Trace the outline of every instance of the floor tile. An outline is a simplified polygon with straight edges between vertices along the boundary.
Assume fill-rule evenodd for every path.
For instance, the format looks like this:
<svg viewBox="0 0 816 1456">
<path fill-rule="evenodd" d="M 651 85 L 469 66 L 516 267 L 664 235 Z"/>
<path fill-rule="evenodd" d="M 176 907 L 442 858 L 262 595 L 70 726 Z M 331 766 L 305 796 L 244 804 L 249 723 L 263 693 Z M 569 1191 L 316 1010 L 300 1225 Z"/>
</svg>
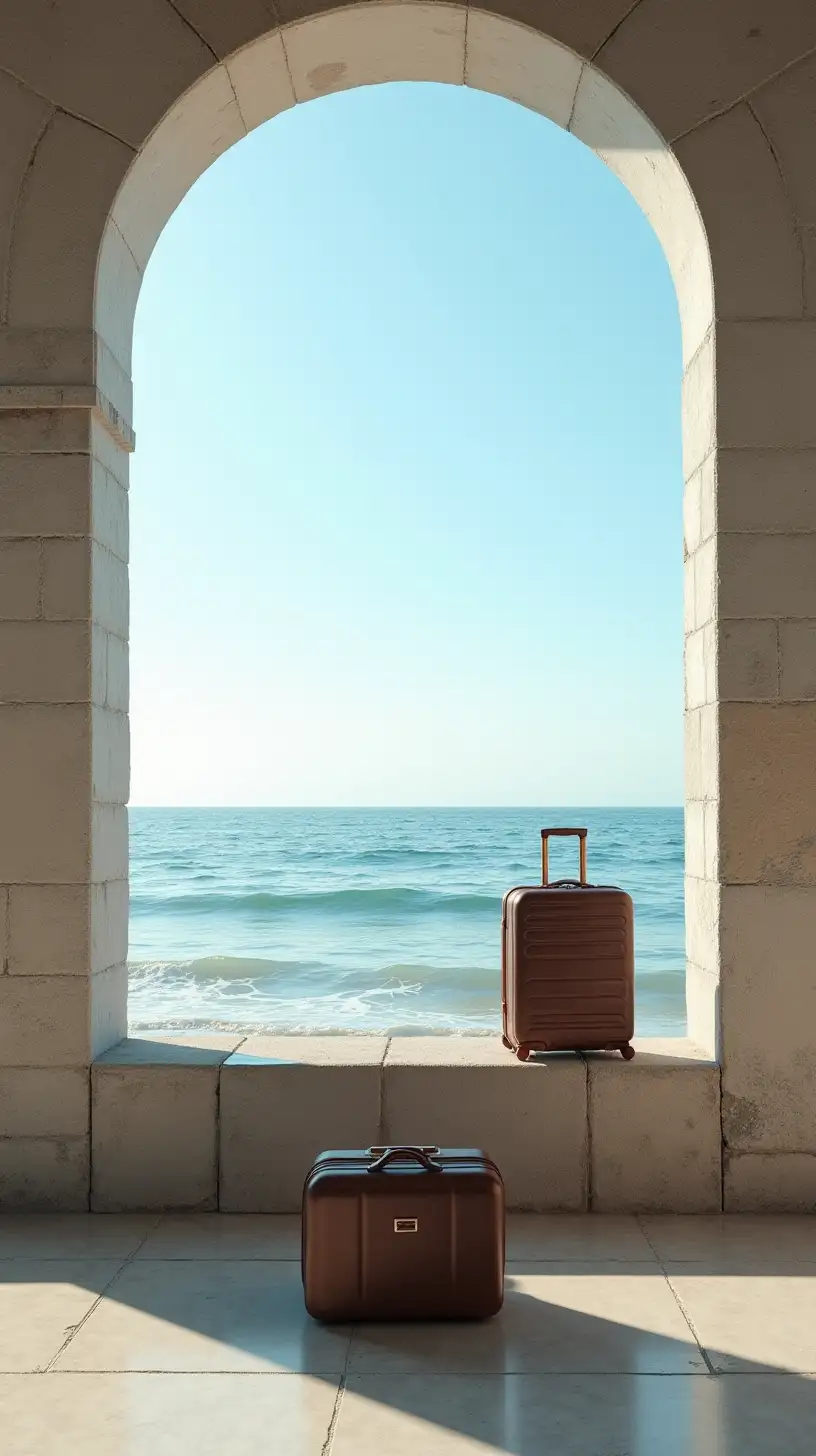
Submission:
<svg viewBox="0 0 816 1456">
<path fill-rule="evenodd" d="M 0 1372 L 20 1372 L 44 1369 L 60 1349 L 71 1329 L 85 1317 L 99 1295 L 121 1267 L 121 1260 L 52 1261 L 28 1259 L 0 1261 Z"/>
<path fill-rule="evenodd" d="M 157 1221 L 156 1215 L 81 1214 L 37 1214 L 0 1216 L 0 1259 L 13 1258 L 65 1259 L 78 1258 L 128 1258 Z"/>
<path fill-rule="evenodd" d="M 0 1421 L 3 1456 L 133 1456 L 259 1456 L 319 1456 L 324 1448 L 336 1395 L 336 1383 L 305 1376 L 98 1374 L 0 1377 Z"/>
<path fill-rule="evenodd" d="M 473 1378 L 465 1376 L 351 1376 L 342 1400 L 331 1453 L 339 1456 L 483 1456 L 492 1451 L 521 1456 L 812 1456 L 816 1448 L 816 1382 L 782 1376 L 682 1377 L 631 1374 L 575 1376 L 508 1375 Z"/>
<path fill-rule="evenodd" d="M 139 1250 L 136 1258 L 161 1259 L 300 1259 L 300 1218 L 294 1215 L 211 1214 L 164 1216 Z"/>
<path fill-rule="evenodd" d="M 367 1325 L 358 1327 L 353 1334 L 349 1371 L 382 1373 L 424 1371 L 442 1373 L 517 1372 L 628 1372 L 682 1374 L 705 1372 L 706 1365 L 666 1281 L 655 1265 L 563 1264 L 542 1273 L 539 1265 L 509 1265 L 505 1306 L 497 1318 L 477 1324 Z"/>
<path fill-rule="evenodd" d="M 299 1265 L 295 1262 L 227 1261 L 202 1260 L 173 1262 L 142 1260 L 130 1264 L 57 1363 L 60 1370 L 229 1371 L 342 1372 L 349 1342 L 349 1330 L 332 1331 L 311 1321 L 304 1308 Z"/>
<path fill-rule="evenodd" d="M 661 1260 L 673 1262 L 690 1261 L 699 1264 L 708 1263 L 712 1270 L 774 1273 L 775 1268 L 785 1268 L 793 1262 L 816 1262 L 816 1215 L 792 1216 L 732 1215 L 707 1215 L 642 1217 L 640 1221 L 645 1234 Z"/>
<path fill-rule="evenodd" d="M 723 1371 L 768 1371 L 816 1372 L 816 1266 L 800 1266 L 799 1271 L 773 1275 L 712 1275 L 704 1265 L 701 1271 L 691 1264 L 666 1265 L 667 1273 L 715 1369 Z"/>
<path fill-rule="evenodd" d="M 351 1376 L 340 1407 L 331 1456 L 439 1456 L 485 1456 L 490 1450 L 520 1456 L 662 1456 L 721 1456 L 716 1444 L 717 1416 L 716 1381 L 709 1377 L 576 1375 L 572 1376 L 511 1375 L 503 1376 Z"/>
<path fill-rule="evenodd" d="M 584 1260 L 652 1262 L 655 1256 L 635 1217 L 630 1215 L 547 1214 L 509 1214 L 507 1220 L 507 1260 Z"/>
</svg>

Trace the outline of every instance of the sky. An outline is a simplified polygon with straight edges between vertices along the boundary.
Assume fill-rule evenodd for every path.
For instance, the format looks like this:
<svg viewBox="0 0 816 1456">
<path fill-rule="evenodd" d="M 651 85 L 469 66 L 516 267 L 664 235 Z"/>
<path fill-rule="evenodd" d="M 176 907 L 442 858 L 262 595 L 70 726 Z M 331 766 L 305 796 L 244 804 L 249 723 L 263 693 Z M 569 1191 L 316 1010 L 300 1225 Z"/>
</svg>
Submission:
<svg viewBox="0 0 816 1456">
<path fill-rule="evenodd" d="M 133 804 L 170 805 L 640 805 L 682 803 L 682 578 L 679 318 L 663 251 L 635 201 L 595 155 L 547 120 L 503 99 L 460 88 L 414 83 L 364 88 L 307 103 L 274 119 L 235 146 L 201 177 L 167 224 L 149 264 L 137 311 L 134 350 L 136 451 L 131 474 Z"/>
</svg>

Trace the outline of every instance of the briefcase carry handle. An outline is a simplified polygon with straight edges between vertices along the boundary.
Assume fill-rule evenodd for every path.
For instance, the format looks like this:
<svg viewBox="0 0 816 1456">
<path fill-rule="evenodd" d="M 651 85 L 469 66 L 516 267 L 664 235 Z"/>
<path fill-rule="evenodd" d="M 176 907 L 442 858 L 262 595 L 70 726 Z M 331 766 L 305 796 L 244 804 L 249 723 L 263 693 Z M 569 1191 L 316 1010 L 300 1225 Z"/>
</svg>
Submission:
<svg viewBox="0 0 816 1456">
<path fill-rule="evenodd" d="M 549 886 L 548 851 L 548 841 L 551 836 L 562 837 L 577 837 L 579 841 L 579 886 L 587 886 L 587 836 L 588 832 L 586 828 L 560 828 L 541 829 L 541 848 L 542 886 Z"/>
<path fill-rule="evenodd" d="M 387 1149 L 376 1161 L 369 1165 L 368 1172 L 373 1173 L 383 1171 L 392 1161 L 407 1160 L 418 1162 L 427 1172 L 442 1172 L 441 1166 L 430 1157 L 424 1148 L 416 1146 L 396 1146 Z"/>
</svg>

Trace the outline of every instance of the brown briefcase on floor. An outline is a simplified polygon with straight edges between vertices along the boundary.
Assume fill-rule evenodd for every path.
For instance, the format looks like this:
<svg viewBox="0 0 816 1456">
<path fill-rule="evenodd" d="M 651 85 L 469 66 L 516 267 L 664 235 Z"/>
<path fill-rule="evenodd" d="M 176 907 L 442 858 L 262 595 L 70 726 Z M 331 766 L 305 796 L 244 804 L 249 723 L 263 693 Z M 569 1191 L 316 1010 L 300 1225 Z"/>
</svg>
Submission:
<svg viewBox="0 0 816 1456">
<path fill-rule="evenodd" d="M 635 1055 L 629 1043 L 634 1033 L 634 917 L 631 897 L 618 887 L 587 884 L 587 829 L 542 829 L 542 886 L 513 888 L 504 896 L 502 918 L 502 1001 L 504 1045 L 525 1061 L 533 1051 L 619 1049 L 627 1061 Z M 578 836 L 580 848 L 580 880 L 548 881 L 548 838 L 552 836 Z"/>
<path fill-rule="evenodd" d="M 503 1303 L 505 1222 L 504 1188 L 498 1168 L 478 1149 L 402 1146 L 326 1152 L 319 1156 L 306 1179 L 303 1197 L 302 1271 L 306 1307 L 314 1318 L 327 1322 L 378 1320 L 465 1320 L 486 1318 L 497 1313 Z"/>
</svg>

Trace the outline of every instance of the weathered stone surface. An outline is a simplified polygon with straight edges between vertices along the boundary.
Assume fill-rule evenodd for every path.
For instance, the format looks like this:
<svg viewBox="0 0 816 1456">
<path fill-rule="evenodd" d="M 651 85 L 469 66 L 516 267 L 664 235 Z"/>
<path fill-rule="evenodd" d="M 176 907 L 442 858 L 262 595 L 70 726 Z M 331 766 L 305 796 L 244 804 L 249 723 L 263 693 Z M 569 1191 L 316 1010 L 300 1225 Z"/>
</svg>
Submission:
<svg viewBox="0 0 816 1456">
<path fill-rule="evenodd" d="M 816 185 L 810 141 L 816 121 L 816 57 L 811 55 L 786 71 L 760 90 L 752 100 L 754 110 L 771 140 L 778 157 L 793 210 L 801 222 L 808 225 L 816 225 Z"/>
<path fill-rule="evenodd" d="M 724 1210 L 728 1213 L 812 1213 L 816 1204 L 816 1154 L 752 1154 L 726 1153 L 724 1167 Z"/>
<path fill-rule="evenodd" d="M 85 1068 L 67 1069 L 37 1068 L 0 1068 L 0 1138 L 45 1137 L 49 1138 L 86 1137 L 89 1125 L 89 1074 Z"/>
<path fill-rule="evenodd" d="M 69 975 L 42 976 L 30 975 L 17 976 L 7 975 L 0 978 L 0 1068 L 87 1066 L 90 1060 L 89 1013 L 89 985 L 82 977 Z"/>
<path fill-rule="evenodd" d="M 328 12 L 302 25 L 293 25 L 284 31 L 284 42 L 297 101 L 303 101 L 360 85 L 407 80 L 464 83 L 465 9 L 444 4 L 385 3 Z"/>
<path fill-rule="evenodd" d="M 779 627 L 775 621 L 751 620 L 722 620 L 719 625 L 718 640 L 718 673 L 719 695 L 723 701 L 752 701 L 775 700 L 780 694 L 779 669 Z"/>
<path fill-rule="evenodd" d="M 502 17 L 474 9 L 469 13 L 465 81 L 468 86 L 515 100 L 566 128 L 571 118 L 582 67 L 581 58 L 574 52 L 527 28 L 510 24 Z"/>
<path fill-rule="evenodd" d="M 795 535 L 747 533 L 741 534 L 725 533 L 719 539 L 719 609 L 725 617 L 753 617 L 816 618 L 816 533 Z"/>
<path fill-rule="evenodd" d="M 720 529 L 725 532 L 816 531 L 816 450 L 720 449 L 718 453 L 718 512 Z"/>
<path fill-rule="evenodd" d="M 0 882 L 71 883 L 83 882 L 87 875 L 90 850 L 90 765 L 89 710 L 85 705 L 0 706 L 0 763 L 14 766 L 14 771 L 0 774 Z"/>
<path fill-rule="evenodd" d="M 802 311 L 802 263 L 793 213 L 776 161 L 760 125 L 745 102 L 690 133 L 674 149 L 689 182 L 704 220 L 717 283 L 717 318 L 801 317 Z"/>
<path fill-rule="evenodd" d="M 781 697 L 790 701 L 816 700 L 816 621 L 792 622 L 779 623 L 781 676 Z"/>
<path fill-rule="evenodd" d="M 816 890 L 748 885 L 723 887 L 721 926 L 724 1030 L 723 1043 L 723 1133 L 730 1151 L 816 1153 L 816 1065 L 812 1050 L 812 1034 L 816 1019 Z"/>
<path fill-rule="evenodd" d="M 466 1037 L 458 1038 L 393 1038 L 386 1058 L 383 1109 L 383 1141 L 483 1147 L 498 1163 L 504 1179 L 509 1208 L 580 1210 L 586 1208 L 587 1168 L 586 1068 L 579 1057 L 567 1053 L 521 1064 L 493 1038 Z"/>
<path fill-rule="evenodd" d="M 789 450 L 816 447 L 816 414 L 812 406 L 812 382 L 816 374 L 816 321 L 802 320 L 795 322 L 769 320 L 720 323 L 717 334 L 718 372 L 717 421 L 720 447 Z"/>
<path fill-rule="evenodd" d="M 816 847 L 813 806 L 813 766 L 816 761 L 816 704 L 722 703 L 720 707 L 721 867 L 726 884 L 816 885 Z"/>
<path fill-rule="evenodd" d="M 640 0 L 597 54 L 597 64 L 642 107 L 665 137 L 672 142 L 711 116 L 724 111 L 775 73 L 816 47 L 816 14 L 804 0 L 778 6 L 771 16 L 765 0 L 743 0 L 736 6 L 725 0 L 684 0 L 682 7 L 660 0 Z"/>
<path fill-rule="evenodd" d="M 220 1066 L 241 1038 L 216 1036 L 186 1039 L 184 1046 L 134 1039 L 112 1049 L 96 1062 L 92 1071 L 93 1146 L 91 1207 L 98 1211 L 175 1208 L 214 1209 L 217 1203 L 217 1090 Z"/>
<path fill-rule="evenodd" d="M 587 1054 L 591 1158 L 590 1205 L 596 1211 L 653 1211 L 698 1212 L 717 1211 L 721 1206 L 721 1157 L 719 1091 L 719 1067 L 687 1047 L 677 1056 L 675 1042 L 658 1051 L 659 1043 L 638 1041 L 636 1059 L 629 1065 L 610 1055 Z"/>
<path fill-rule="evenodd" d="M 89 1154 L 88 1137 L 69 1138 L 24 1137 L 0 1138 L 0 1211 L 49 1212 L 74 1212 L 88 1209 L 89 1185 Z"/>
<path fill-rule="evenodd" d="M 10 974 L 46 976 L 61 974 L 87 976 L 90 963 L 90 920 L 88 887 L 82 884 L 64 885 L 21 885 L 13 885 L 9 891 L 9 917 L 8 969 Z"/>
<path fill-rule="evenodd" d="M 382 1062 L 388 1041 L 383 1037 L 362 1036 L 356 1037 L 250 1037 L 222 1068 L 220 1094 L 220 1209 L 235 1212 L 297 1212 L 300 1207 L 304 1179 L 317 1153 L 329 1147 L 366 1147 L 381 1141 Z"/>
</svg>

